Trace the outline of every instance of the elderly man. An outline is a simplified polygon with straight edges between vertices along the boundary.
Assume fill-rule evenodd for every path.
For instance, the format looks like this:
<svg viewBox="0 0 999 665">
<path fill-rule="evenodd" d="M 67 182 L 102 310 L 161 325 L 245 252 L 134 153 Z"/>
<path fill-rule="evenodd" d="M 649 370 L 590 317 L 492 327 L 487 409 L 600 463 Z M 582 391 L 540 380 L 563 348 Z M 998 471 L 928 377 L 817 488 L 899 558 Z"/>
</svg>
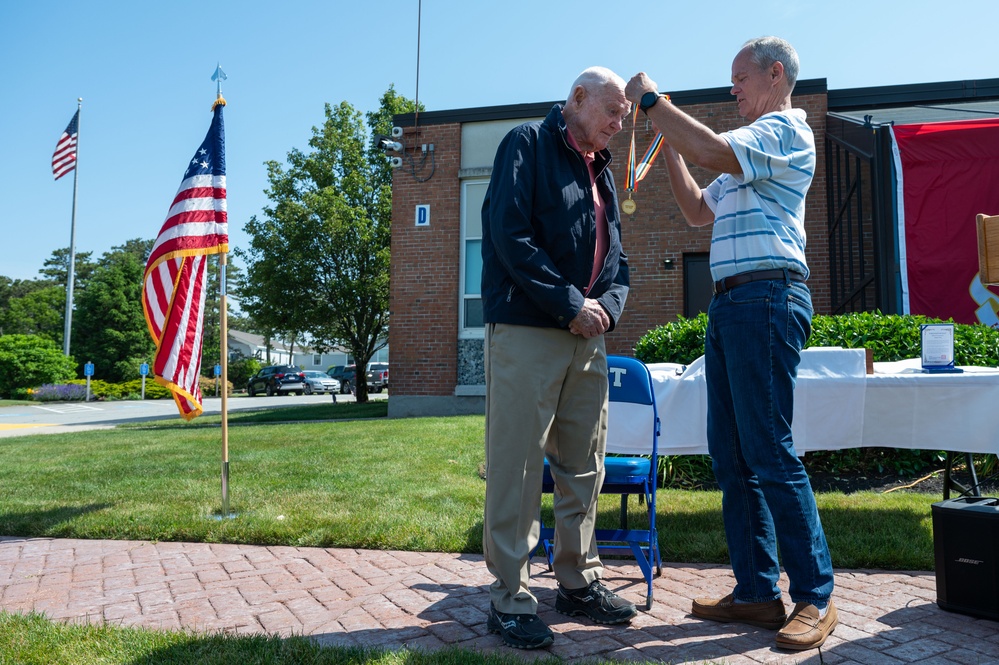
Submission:
<svg viewBox="0 0 999 665">
<path fill-rule="evenodd" d="M 715 284 L 705 342 L 705 367 L 707 386 L 707 434 L 713 468 L 723 494 L 722 512 L 735 582 L 733 592 L 720 599 L 695 598 L 691 611 L 697 617 L 777 629 L 776 646 L 800 651 L 821 646 L 837 624 L 837 611 L 830 598 L 834 582 L 830 555 L 807 474 L 794 449 L 791 430 L 794 385 L 801 351 L 810 333 L 812 309 L 805 252 L 804 201 L 815 170 L 815 141 L 802 110 L 793 108 L 791 96 L 798 73 L 798 57 L 790 43 L 773 36 L 746 42 L 732 63 L 732 89 L 740 114 L 751 124 L 719 135 L 675 107 L 644 72 L 634 76 L 626 87 L 626 95 L 649 116 L 669 144 L 665 157 L 671 188 L 682 213 L 691 227 L 714 223 L 709 263 Z M 702 190 L 692 178 L 683 160 L 723 174 Z M 787 616 L 779 587 L 778 544 L 794 608 Z"/>
<path fill-rule="evenodd" d="M 612 593 L 601 584 L 602 569 L 594 537 L 597 500 L 604 473 L 608 399 L 607 359 L 603 336 L 621 317 L 629 286 L 627 258 L 622 249 L 617 197 L 607 147 L 631 109 L 620 77 L 605 68 L 589 68 L 577 78 L 564 105 L 555 105 L 543 121 L 526 123 L 511 130 L 499 146 L 482 211 L 482 295 L 485 321 L 486 425 L 486 491 L 484 525 L 484 551 L 487 567 L 494 576 L 487 627 L 512 647 L 529 649 L 550 646 L 554 635 L 537 615 L 537 600 L 529 588 L 529 559 L 538 542 L 543 463 L 547 455 L 554 480 L 556 611 L 570 615 L 584 614 L 597 623 L 625 623 L 637 613 L 635 606 Z"/>
</svg>

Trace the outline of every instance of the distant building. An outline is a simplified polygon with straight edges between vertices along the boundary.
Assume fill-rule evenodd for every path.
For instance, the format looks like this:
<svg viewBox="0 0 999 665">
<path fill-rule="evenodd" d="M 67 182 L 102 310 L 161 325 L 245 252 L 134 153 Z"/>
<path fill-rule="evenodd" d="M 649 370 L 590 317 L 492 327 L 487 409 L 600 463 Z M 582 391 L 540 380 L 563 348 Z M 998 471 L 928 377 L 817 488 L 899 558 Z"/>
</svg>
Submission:
<svg viewBox="0 0 999 665">
<path fill-rule="evenodd" d="M 290 364 L 309 370 L 327 371 L 333 365 L 348 365 L 354 362 L 352 357 L 346 350 L 339 348 L 324 353 L 320 353 L 307 347 L 295 347 L 294 351 L 287 345 L 279 341 L 271 340 L 269 354 L 264 336 L 232 330 L 228 330 L 228 350 L 230 358 L 239 357 L 255 358 L 265 365 Z M 388 347 L 378 351 L 371 361 L 388 362 Z"/>
</svg>

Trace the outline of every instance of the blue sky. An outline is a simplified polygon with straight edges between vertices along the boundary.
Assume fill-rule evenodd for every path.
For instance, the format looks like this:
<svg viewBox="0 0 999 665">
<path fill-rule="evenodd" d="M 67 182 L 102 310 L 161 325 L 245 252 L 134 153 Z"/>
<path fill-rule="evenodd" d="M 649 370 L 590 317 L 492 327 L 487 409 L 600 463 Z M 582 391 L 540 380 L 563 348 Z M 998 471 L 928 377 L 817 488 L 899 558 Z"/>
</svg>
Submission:
<svg viewBox="0 0 999 665">
<path fill-rule="evenodd" d="M 554 5 L 531 1 L 423 0 L 421 13 L 416 0 L 289 0 L 285 2 L 144 2 L 1 0 L 0 5 L 0 241 L 0 276 L 31 280 L 54 250 L 70 245 L 73 174 L 53 182 L 50 162 L 55 143 L 82 99 L 76 251 L 93 251 L 93 259 L 132 238 L 155 238 L 187 164 L 208 129 L 216 87 L 210 78 L 219 62 L 225 71 L 228 201 L 231 247 L 246 247 L 243 224 L 267 205 L 265 160 L 283 161 L 291 148 L 306 148 L 312 127 L 323 121 L 323 104 L 346 100 L 362 112 L 372 110 L 389 85 L 432 111 L 563 99 L 574 76 L 589 65 L 606 65 L 626 77 L 645 69 L 665 92 L 728 85 L 732 57 L 745 39 L 771 33 L 788 39 L 799 51 L 802 79 L 826 78 L 830 89 L 999 77 L 993 44 L 997 10 L 994 0 L 939 2 L 826 1 L 672 2 L 619 3 L 573 0 L 559 16 Z M 419 78 L 417 91 L 417 18 L 420 22 Z"/>
</svg>

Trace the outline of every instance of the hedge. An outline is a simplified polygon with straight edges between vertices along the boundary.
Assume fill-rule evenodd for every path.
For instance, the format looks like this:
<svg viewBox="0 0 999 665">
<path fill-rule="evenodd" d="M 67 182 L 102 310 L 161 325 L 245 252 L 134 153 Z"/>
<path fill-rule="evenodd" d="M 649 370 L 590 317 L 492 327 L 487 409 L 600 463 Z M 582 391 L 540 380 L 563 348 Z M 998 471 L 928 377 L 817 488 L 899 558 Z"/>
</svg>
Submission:
<svg viewBox="0 0 999 665">
<path fill-rule="evenodd" d="M 926 323 L 939 323 L 943 320 L 917 315 L 888 315 L 877 313 L 863 312 L 838 315 L 813 315 L 812 333 L 805 347 L 834 346 L 849 348 L 871 348 L 875 362 L 887 362 L 921 357 L 920 325 Z M 667 362 L 689 364 L 704 354 L 704 340 L 708 316 L 702 313 L 691 319 L 679 317 L 677 321 L 651 330 L 637 342 L 634 356 L 646 363 L 658 363 Z M 955 324 L 955 365 L 999 367 L 999 330 L 980 324 Z"/>
</svg>

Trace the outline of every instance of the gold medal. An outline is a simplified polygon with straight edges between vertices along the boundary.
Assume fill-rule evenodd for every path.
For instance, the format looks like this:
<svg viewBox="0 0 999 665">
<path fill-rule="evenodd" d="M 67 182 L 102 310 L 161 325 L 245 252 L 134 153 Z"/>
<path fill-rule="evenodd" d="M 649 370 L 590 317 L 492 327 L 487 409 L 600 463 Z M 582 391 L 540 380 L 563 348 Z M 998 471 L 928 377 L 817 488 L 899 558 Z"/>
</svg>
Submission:
<svg viewBox="0 0 999 665">
<path fill-rule="evenodd" d="M 659 133 L 653 140 L 640 163 L 636 163 L 636 156 L 635 135 L 636 131 L 638 106 L 636 106 L 633 123 L 626 178 L 626 189 L 628 193 L 628 199 L 621 202 L 622 211 L 626 214 L 631 215 L 636 211 L 637 206 L 631 197 L 633 191 L 637 191 L 637 183 L 643 179 L 648 173 L 652 163 L 658 154 L 664 142 L 663 134 Z"/>
</svg>

